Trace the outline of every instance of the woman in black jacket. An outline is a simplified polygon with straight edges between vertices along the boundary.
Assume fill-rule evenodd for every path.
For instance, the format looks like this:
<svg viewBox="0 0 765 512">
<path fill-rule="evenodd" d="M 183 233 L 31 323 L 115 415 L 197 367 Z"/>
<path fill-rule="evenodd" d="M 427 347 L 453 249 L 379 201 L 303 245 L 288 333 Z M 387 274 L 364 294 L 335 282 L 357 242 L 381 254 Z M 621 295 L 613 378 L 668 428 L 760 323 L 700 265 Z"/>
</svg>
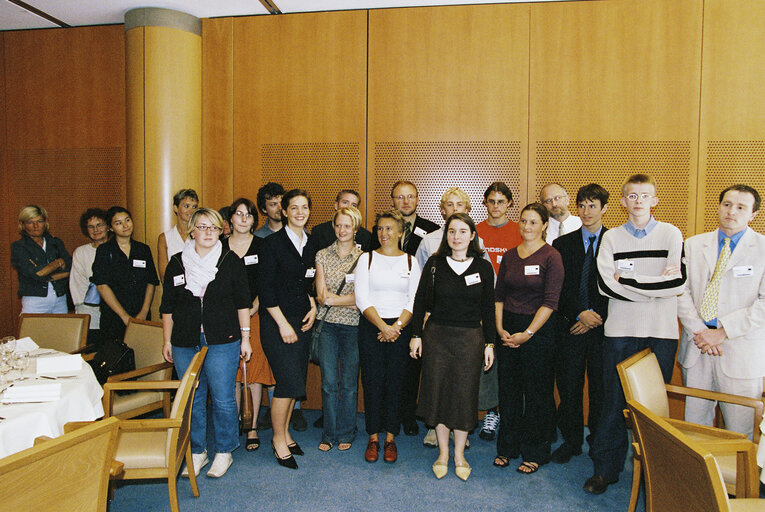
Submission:
<svg viewBox="0 0 765 512">
<path fill-rule="evenodd" d="M 189 221 L 189 234 L 194 244 L 187 243 L 183 251 L 172 256 L 165 271 L 163 294 L 160 310 L 163 321 L 164 340 L 163 355 L 168 362 L 174 363 L 177 373 L 183 375 L 195 354 L 204 346 L 209 347 L 202 369 L 192 409 L 191 438 L 193 469 L 196 475 L 209 461 L 206 448 L 207 402 L 208 390 L 212 400 L 215 458 L 207 476 L 217 478 L 224 475 L 232 463 L 231 452 L 239 446 L 238 429 L 238 415 L 235 397 L 235 380 L 240 356 L 246 360 L 251 356 L 249 310 L 251 303 L 245 268 L 238 256 L 230 250 L 224 250 L 218 236 L 223 230 L 223 220 L 217 211 L 207 208 L 198 208 Z M 189 475 L 187 467 L 182 475 Z"/>
</svg>

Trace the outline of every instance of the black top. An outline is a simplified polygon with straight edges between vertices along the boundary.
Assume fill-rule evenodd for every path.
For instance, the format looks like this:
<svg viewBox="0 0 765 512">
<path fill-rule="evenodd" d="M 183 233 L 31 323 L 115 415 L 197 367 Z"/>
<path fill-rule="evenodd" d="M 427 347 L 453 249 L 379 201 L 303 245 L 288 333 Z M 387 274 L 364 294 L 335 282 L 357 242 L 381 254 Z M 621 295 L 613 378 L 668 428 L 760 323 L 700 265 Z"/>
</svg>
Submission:
<svg viewBox="0 0 765 512">
<path fill-rule="evenodd" d="M 304 316 L 310 309 L 309 295 L 313 295 L 313 277 L 315 270 L 311 263 L 315 260 L 315 255 L 312 250 L 312 244 L 307 243 L 301 256 L 287 235 L 285 226 L 274 234 L 264 239 L 260 251 L 260 276 L 258 287 L 261 308 L 279 307 L 286 317 Z"/>
<path fill-rule="evenodd" d="M 565 275 L 558 307 L 559 313 L 564 316 L 571 325 L 577 322 L 577 318 L 580 313 L 588 308 L 580 303 L 579 290 L 585 253 L 584 244 L 582 236 L 583 227 L 575 231 L 562 236 L 553 241 L 553 246 L 561 254 Z M 598 290 L 597 280 L 598 272 L 596 263 L 601 244 L 602 236 L 608 229 L 603 227 L 598 240 L 590 274 L 588 293 L 590 308 L 600 315 L 605 323 L 608 307 L 608 298 L 600 294 Z"/>
<path fill-rule="evenodd" d="M 163 293 L 160 314 L 173 314 L 173 327 L 171 335 L 171 344 L 181 347 L 192 347 L 199 344 L 201 328 L 203 325 L 206 342 L 211 345 L 235 342 L 241 340 L 241 334 L 238 313 L 238 309 L 249 309 L 251 305 L 250 292 L 247 282 L 246 270 L 242 260 L 232 251 L 224 249 L 217 263 L 218 270 L 214 278 L 207 286 L 203 299 L 194 296 L 186 287 L 185 269 L 182 260 L 182 253 L 175 254 L 171 258 L 166 269 L 163 287 Z"/>
<path fill-rule="evenodd" d="M 328 221 L 314 227 L 310 235 L 309 242 L 312 246 L 312 251 L 314 254 L 323 249 L 330 246 L 336 239 L 334 228 L 332 221 Z M 362 252 L 368 252 L 372 244 L 372 234 L 364 228 L 360 226 L 354 237 L 355 243 L 360 246 Z"/>
<path fill-rule="evenodd" d="M 246 270 L 251 299 L 249 308 L 258 295 L 258 291 L 257 287 L 260 264 L 259 263 L 259 257 L 260 249 L 263 241 L 264 240 L 254 235 L 251 243 L 243 258 L 241 258 Z M 231 250 L 229 244 L 229 238 L 222 241 L 223 252 Z"/>
<path fill-rule="evenodd" d="M 464 273 L 458 275 L 449 264 L 445 257 L 434 255 L 429 258 L 422 272 L 415 299 L 412 323 L 412 336 L 421 336 L 425 314 L 428 310 L 431 314 L 428 320 L 441 325 L 461 327 L 483 327 L 485 343 L 493 343 L 496 338 L 494 294 L 494 272 L 491 263 L 484 259 L 475 257 Z"/>
<path fill-rule="evenodd" d="M 402 248 L 403 251 L 415 257 L 418 248 L 422 240 L 422 236 L 418 232 L 423 231 L 426 233 L 430 233 L 440 228 L 439 225 L 429 220 L 423 218 L 417 215 L 412 228 L 412 232 L 409 238 L 407 246 Z M 374 250 L 380 247 L 379 239 L 377 237 L 374 233 L 371 250 Z"/>
<path fill-rule="evenodd" d="M 48 284 L 51 280 L 51 275 L 59 272 L 68 272 L 71 268 L 71 258 L 60 239 L 52 236 L 46 232 L 43 236 L 46 247 L 45 251 L 30 237 L 26 233 L 22 234 L 21 238 L 11 244 L 11 264 L 17 269 L 19 285 L 18 297 L 29 296 L 45 297 L 48 293 Z M 61 257 L 67 265 L 62 269 L 55 271 L 50 275 L 41 277 L 35 274 L 48 264 Z M 52 282 L 57 297 L 65 295 L 68 289 L 68 279 L 60 279 Z"/>
</svg>

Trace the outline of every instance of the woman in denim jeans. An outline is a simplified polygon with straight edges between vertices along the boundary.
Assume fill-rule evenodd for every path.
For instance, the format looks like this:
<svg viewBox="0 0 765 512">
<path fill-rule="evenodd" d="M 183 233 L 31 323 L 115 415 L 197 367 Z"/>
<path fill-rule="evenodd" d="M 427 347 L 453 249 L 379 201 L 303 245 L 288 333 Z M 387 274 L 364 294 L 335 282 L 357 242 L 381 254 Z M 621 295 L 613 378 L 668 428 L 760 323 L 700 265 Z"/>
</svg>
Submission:
<svg viewBox="0 0 765 512">
<path fill-rule="evenodd" d="M 323 432 L 319 450 L 327 452 L 338 442 L 338 450 L 344 451 L 350 448 L 355 436 L 358 372 L 359 363 L 358 336 L 359 312 L 355 304 L 353 267 L 363 251 L 355 245 L 354 237 L 362 222 L 361 213 L 354 207 L 344 207 L 337 210 L 333 219 L 336 242 L 316 254 L 316 286 L 318 302 L 322 305 L 317 318 L 323 321 L 319 345 L 319 357 L 322 380 Z M 340 295 L 336 293 L 344 282 Z"/>
</svg>

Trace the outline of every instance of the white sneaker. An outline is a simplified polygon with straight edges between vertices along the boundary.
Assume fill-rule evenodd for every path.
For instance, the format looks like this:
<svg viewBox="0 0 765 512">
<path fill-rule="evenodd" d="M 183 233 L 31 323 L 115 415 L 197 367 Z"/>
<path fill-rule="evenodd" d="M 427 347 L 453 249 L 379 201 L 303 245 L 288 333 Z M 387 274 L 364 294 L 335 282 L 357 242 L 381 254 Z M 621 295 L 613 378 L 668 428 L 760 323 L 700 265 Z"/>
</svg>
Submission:
<svg viewBox="0 0 765 512">
<path fill-rule="evenodd" d="M 200 472 L 202 467 L 206 466 L 209 462 L 206 450 L 200 454 L 196 454 L 192 453 L 192 459 L 194 468 L 195 476 L 198 476 Z M 184 468 L 181 474 L 182 477 L 189 478 L 188 467 L 184 467 Z"/>
<path fill-rule="evenodd" d="M 207 477 L 218 478 L 223 477 L 233 462 L 233 458 L 231 453 L 216 453 L 212 464 L 210 469 L 207 473 Z"/>
<path fill-rule="evenodd" d="M 433 448 L 437 447 L 437 438 L 436 433 L 434 429 L 429 429 L 426 434 L 423 440 L 423 444 L 424 446 Z"/>
</svg>

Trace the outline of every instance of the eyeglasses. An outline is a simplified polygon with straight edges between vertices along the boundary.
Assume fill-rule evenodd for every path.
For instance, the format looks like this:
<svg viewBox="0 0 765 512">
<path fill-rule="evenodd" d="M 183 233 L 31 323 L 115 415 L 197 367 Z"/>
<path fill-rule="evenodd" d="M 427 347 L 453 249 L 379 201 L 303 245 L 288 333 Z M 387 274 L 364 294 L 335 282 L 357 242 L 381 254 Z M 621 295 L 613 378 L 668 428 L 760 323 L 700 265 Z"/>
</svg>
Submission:
<svg viewBox="0 0 765 512">
<path fill-rule="evenodd" d="M 222 231 L 222 229 L 216 226 L 204 226 L 198 225 L 194 227 L 201 232 L 209 232 L 211 231 L 215 233 Z"/>
<path fill-rule="evenodd" d="M 93 231 L 102 229 L 106 227 L 107 226 L 103 223 L 98 223 L 100 224 L 92 225 L 88 225 L 87 228 L 89 231 Z"/>
<path fill-rule="evenodd" d="M 403 195 L 393 196 L 393 200 L 394 199 L 401 201 L 406 200 L 410 200 L 410 201 L 416 198 L 418 196 L 411 194 L 407 195 Z"/>
<path fill-rule="evenodd" d="M 568 195 L 556 195 L 556 196 L 546 199 L 542 201 L 543 203 L 548 205 L 553 203 L 554 202 L 559 202 L 563 200 L 564 199 L 568 199 Z"/>
<path fill-rule="evenodd" d="M 253 218 L 253 215 L 247 212 L 235 211 L 234 214 L 244 220 L 248 219 Z"/>
<path fill-rule="evenodd" d="M 627 200 L 631 201 L 635 201 L 639 198 L 644 201 L 646 201 L 654 197 L 650 194 L 646 193 L 640 194 L 635 193 L 631 193 L 626 196 L 625 196 Z"/>
</svg>

